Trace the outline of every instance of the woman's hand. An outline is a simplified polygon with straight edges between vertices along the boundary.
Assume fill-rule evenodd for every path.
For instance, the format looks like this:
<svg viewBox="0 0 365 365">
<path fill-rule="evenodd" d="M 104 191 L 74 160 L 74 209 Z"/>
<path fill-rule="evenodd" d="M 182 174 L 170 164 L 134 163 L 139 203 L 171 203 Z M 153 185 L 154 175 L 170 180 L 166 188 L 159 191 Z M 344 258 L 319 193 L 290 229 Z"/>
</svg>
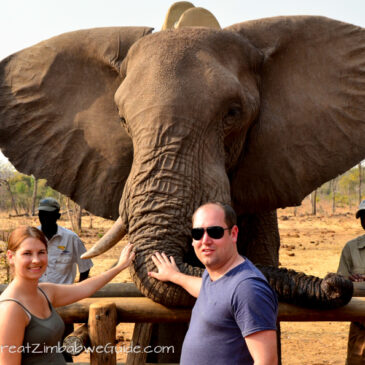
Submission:
<svg viewBox="0 0 365 365">
<path fill-rule="evenodd" d="M 133 244 L 129 243 L 123 248 L 119 260 L 117 264 L 121 271 L 128 267 L 131 263 L 133 260 L 135 256 L 135 254 L 133 251 Z"/>
<path fill-rule="evenodd" d="M 180 273 L 180 271 L 177 266 L 174 260 L 173 256 L 170 256 L 170 260 L 164 252 L 161 253 L 157 252 L 153 255 L 152 254 L 152 259 L 158 270 L 158 272 L 149 272 L 148 275 L 161 281 L 173 281 L 173 277 L 175 273 Z"/>
</svg>

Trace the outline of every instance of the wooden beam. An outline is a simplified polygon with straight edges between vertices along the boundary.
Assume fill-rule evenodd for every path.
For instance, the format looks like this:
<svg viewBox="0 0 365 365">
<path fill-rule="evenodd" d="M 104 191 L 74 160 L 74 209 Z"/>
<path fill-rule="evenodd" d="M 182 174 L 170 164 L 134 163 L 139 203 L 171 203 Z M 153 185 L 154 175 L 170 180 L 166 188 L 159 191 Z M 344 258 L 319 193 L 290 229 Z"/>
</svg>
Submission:
<svg viewBox="0 0 365 365">
<path fill-rule="evenodd" d="M 92 295 L 92 297 L 144 297 L 135 285 L 134 283 L 109 283 Z M 360 283 L 354 282 L 354 293 L 353 297 L 365 297 L 365 288 L 362 287 L 364 283 Z M 8 284 L 0 284 L 0 295 L 4 291 Z"/>
<path fill-rule="evenodd" d="M 83 352 L 86 346 L 87 347 L 90 343 L 90 342 L 88 330 L 88 326 L 85 322 L 84 324 L 74 331 L 64 339 L 63 344 L 66 348 L 66 352 L 73 356 L 76 356 Z"/>
<path fill-rule="evenodd" d="M 109 283 L 92 295 L 92 297 L 144 297 L 135 285 L 134 283 Z M 8 284 L 0 284 L 0 295 L 4 291 Z"/>
<path fill-rule="evenodd" d="M 134 283 L 109 283 L 92 295 L 92 297 L 144 297 Z"/>
<path fill-rule="evenodd" d="M 100 303 L 112 302 L 116 304 L 116 306 L 118 317 L 118 322 L 131 323 L 141 323 L 145 322 L 156 323 L 181 322 L 185 322 L 189 321 L 191 313 L 191 308 L 168 308 L 149 299 L 144 297 L 142 298 L 88 298 L 64 307 L 56 308 L 66 323 L 86 323 L 88 319 L 89 306 L 93 303 L 102 304 Z"/>
<path fill-rule="evenodd" d="M 354 297 L 365 297 L 365 287 L 364 282 L 353 282 L 354 289 L 353 296 Z"/>
<path fill-rule="evenodd" d="M 191 309 L 187 308 L 168 308 L 147 298 L 88 298 L 67 306 L 56 309 L 60 314 L 66 323 L 86 323 L 88 319 L 89 306 L 93 303 L 99 304 L 109 302 L 115 303 L 117 312 L 118 322 L 131 323 L 140 323 L 147 322 L 152 323 L 189 322 L 191 314 Z M 320 310 L 304 308 L 284 303 L 279 303 L 279 312 L 278 317 L 279 321 L 365 321 L 365 298 L 354 298 L 345 306 L 337 309 L 329 310 Z"/>
<path fill-rule="evenodd" d="M 300 322 L 321 321 L 365 321 L 365 298 L 353 298 L 348 304 L 340 308 L 329 310 L 310 309 L 304 308 L 299 307 L 285 303 L 280 303 L 279 306 L 279 316 L 278 314 L 279 321 L 296 321 Z"/>
</svg>

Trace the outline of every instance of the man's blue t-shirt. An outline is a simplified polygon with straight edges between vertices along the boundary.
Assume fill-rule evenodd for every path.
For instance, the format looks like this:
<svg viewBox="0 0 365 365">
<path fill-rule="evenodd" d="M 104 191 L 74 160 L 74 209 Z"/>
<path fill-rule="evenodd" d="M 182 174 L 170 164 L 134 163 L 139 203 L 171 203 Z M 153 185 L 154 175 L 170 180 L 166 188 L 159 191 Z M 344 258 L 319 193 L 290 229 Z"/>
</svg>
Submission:
<svg viewBox="0 0 365 365">
<path fill-rule="evenodd" d="M 203 275 L 202 286 L 197 300 L 193 309 L 189 328 L 183 344 L 180 365 L 228 364 L 253 364 L 253 360 L 248 350 L 244 337 L 259 331 L 268 330 L 276 330 L 276 324 L 278 305 L 276 294 L 272 290 L 263 274 L 246 258 L 245 261 L 228 272 L 222 277 L 212 282 L 206 270 Z"/>
</svg>

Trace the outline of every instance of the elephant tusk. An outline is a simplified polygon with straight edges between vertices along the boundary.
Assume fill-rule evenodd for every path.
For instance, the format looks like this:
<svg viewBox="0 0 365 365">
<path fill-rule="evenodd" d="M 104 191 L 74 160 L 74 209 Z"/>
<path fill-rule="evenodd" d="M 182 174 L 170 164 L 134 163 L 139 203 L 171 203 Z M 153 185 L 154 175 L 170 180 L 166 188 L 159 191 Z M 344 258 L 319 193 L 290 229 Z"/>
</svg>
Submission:
<svg viewBox="0 0 365 365">
<path fill-rule="evenodd" d="M 127 231 L 127 227 L 122 220 L 120 216 L 108 231 L 99 241 L 95 243 L 93 247 L 82 255 L 81 256 L 82 259 L 86 259 L 94 257 L 99 255 L 107 251 L 122 239 L 126 235 Z"/>
</svg>

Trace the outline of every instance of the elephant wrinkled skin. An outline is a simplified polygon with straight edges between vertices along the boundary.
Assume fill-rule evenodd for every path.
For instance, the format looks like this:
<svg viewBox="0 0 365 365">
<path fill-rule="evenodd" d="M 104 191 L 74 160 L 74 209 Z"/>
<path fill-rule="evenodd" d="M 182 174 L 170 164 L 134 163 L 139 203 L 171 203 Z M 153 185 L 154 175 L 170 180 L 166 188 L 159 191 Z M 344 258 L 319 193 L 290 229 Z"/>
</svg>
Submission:
<svg viewBox="0 0 365 365">
<path fill-rule="evenodd" d="M 359 27 L 322 17 L 296 16 L 270 18 L 236 24 L 223 30 L 203 27 L 189 27 L 152 33 L 152 28 L 126 27 L 90 29 L 60 35 L 10 56 L 2 61 L 0 67 L 0 148 L 19 171 L 47 179 L 49 184 L 95 214 L 119 220 L 102 244 L 109 247 L 127 232 L 136 249 L 136 259 L 131 270 L 134 281 L 144 294 L 167 305 L 191 305 L 192 299 L 181 288 L 148 278 L 147 272 L 152 269 L 151 254 L 157 250 L 174 256 L 181 270 L 194 275 L 202 273 L 192 254 L 190 230 L 192 213 L 201 204 L 208 201 L 230 202 L 238 213 L 240 225 L 239 250 L 257 264 L 278 266 L 279 237 L 275 209 L 299 204 L 304 197 L 318 186 L 350 168 L 365 157 L 365 31 Z M 97 254 L 106 249 L 98 246 L 91 251 Z M 330 285 L 323 281 L 322 288 Z"/>
</svg>

